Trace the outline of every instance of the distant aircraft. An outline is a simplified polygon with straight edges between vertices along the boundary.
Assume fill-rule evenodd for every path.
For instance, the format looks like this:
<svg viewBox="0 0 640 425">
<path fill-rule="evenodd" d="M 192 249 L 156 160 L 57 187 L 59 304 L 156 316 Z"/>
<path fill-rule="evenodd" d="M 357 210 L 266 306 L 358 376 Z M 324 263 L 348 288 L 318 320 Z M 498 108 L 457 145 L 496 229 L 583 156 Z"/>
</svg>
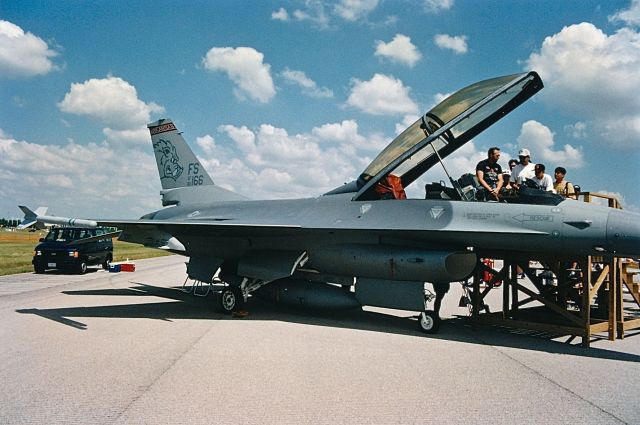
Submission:
<svg viewBox="0 0 640 425">
<path fill-rule="evenodd" d="M 216 272 L 225 284 L 220 296 L 220 307 L 228 313 L 241 307 L 251 293 L 303 305 L 338 307 L 366 305 L 420 311 L 420 329 L 434 333 L 440 321 L 434 312 L 426 309 L 424 282 L 455 282 L 471 276 L 478 262 L 477 251 L 490 250 L 500 254 L 540 252 L 559 258 L 608 253 L 620 256 L 640 255 L 640 214 L 579 202 L 527 186 L 504 202 L 479 202 L 474 195 L 478 188 L 473 178 L 450 179 L 452 188 L 441 184 L 427 185 L 426 199 L 403 199 L 405 188 L 445 158 L 542 89 L 543 82 L 534 71 L 480 81 L 454 93 L 417 120 L 389 144 L 362 173 L 358 179 L 315 198 L 288 200 L 250 200 L 215 185 L 172 122 L 167 119 L 148 124 L 162 184 L 163 208 L 135 220 L 95 220 L 96 225 L 122 228 L 120 239 L 189 256 L 187 272 L 191 278 L 210 283 Z"/>
</svg>

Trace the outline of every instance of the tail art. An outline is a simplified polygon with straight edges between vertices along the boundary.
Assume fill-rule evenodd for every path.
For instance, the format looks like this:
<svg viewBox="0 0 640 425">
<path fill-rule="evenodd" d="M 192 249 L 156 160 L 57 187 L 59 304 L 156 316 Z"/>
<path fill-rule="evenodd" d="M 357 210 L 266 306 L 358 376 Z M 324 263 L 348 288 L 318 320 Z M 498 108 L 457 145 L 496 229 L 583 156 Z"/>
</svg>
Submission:
<svg viewBox="0 0 640 425">
<path fill-rule="evenodd" d="M 161 119 L 161 120 L 148 124 L 162 188 L 161 192 L 163 205 L 189 204 L 207 201 L 229 201 L 246 200 L 246 198 L 220 187 L 215 186 L 211 178 L 170 119 Z"/>
<path fill-rule="evenodd" d="M 213 181 L 207 173 L 202 165 L 187 144 L 171 120 L 163 119 L 148 125 L 162 185 L 162 189 L 172 189 L 180 187 L 184 187 L 208 185 L 213 185 Z"/>
</svg>

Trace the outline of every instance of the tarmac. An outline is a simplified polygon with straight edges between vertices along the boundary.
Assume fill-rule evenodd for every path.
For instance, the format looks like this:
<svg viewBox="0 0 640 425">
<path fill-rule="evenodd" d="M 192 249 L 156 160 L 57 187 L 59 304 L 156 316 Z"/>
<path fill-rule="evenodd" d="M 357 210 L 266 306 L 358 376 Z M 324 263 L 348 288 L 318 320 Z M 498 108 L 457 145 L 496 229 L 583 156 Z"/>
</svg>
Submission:
<svg viewBox="0 0 640 425">
<path fill-rule="evenodd" d="M 462 288 L 455 284 L 443 304 L 443 322 L 439 334 L 428 336 L 419 331 L 415 313 L 371 308 L 362 311 L 322 313 L 281 308 L 252 299 L 247 306 L 248 316 L 240 319 L 215 312 L 215 296 L 196 297 L 178 290 L 185 278 L 184 257 L 174 256 L 137 261 L 135 273 L 111 273 L 93 270 L 84 276 L 51 273 L 37 275 L 30 273 L 0 277 L 0 424 L 235 424 L 366 423 L 529 424 L 562 423 L 603 424 L 640 423 L 640 335 L 631 333 L 623 341 L 594 340 L 589 348 L 579 347 L 579 341 L 488 327 L 473 329 L 466 322 L 467 309 L 457 307 Z"/>
</svg>

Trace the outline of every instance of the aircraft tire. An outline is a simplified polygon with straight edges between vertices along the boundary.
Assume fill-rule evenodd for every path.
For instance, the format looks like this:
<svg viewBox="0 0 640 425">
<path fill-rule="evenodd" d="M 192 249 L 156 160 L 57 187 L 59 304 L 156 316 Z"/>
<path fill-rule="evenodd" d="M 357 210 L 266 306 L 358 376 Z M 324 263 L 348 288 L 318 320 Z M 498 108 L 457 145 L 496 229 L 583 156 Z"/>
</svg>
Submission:
<svg viewBox="0 0 640 425">
<path fill-rule="evenodd" d="M 434 311 L 430 310 L 427 310 L 420 313 L 419 319 L 418 321 L 420 329 L 423 333 L 430 334 L 437 333 L 440 325 L 440 319 Z"/>
<path fill-rule="evenodd" d="M 241 309 L 244 303 L 244 299 L 241 290 L 237 287 L 233 286 L 229 286 L 224 288 L 220 295 L 220 307 L 223 313 L 230 314 L 235 311 Z"/>
</svg>

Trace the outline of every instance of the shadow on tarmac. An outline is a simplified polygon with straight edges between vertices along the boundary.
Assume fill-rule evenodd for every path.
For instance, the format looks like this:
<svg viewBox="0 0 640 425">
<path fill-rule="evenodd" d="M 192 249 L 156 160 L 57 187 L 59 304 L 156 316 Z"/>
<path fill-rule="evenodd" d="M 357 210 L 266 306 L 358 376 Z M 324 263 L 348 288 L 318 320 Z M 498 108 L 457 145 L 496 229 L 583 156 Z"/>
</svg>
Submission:
<svg viewBox="0 0 640 425">
<path fill-rule="evenodd" d="M 247 306 L 251 314 L 243 318 L 234 318 L 216 311 L 218 300 L 216 294 L 205 297 L 196 297 L 183 291 L 178 287 L 170 288 L 154 286 L 135 282 L 135 286 L 125 289 L 108 289 L 61 291 L 67 295 L 112 296 L 133 297 L 154 297 L 172 300 L 165 302 L 137 303 L 118 305 L 40 309 L 17 309 L 18 313 L 36 315 L 82 331 L 87 329 L 87 324 L 73 319 L 84 318 L 146 318 L 170 322 L 177 319 L 222 320 L 251 320 L 258 321 L 273 320 L 308 325 L 362 330 L 366 331 L 390 333 L 415 337 L 447 340 L 456 342 L 523 349 L 558 354 L 632 362 L 640 362 L 640 355 L 597 348 L 586 348 L 554 340 L 559 335 L 539 334 L 494 327 L 480 327 L 473 331 L 465 316 L 444 320 L 438 334 L 425 336 L 418 328 L 417 315 L 402 317 L 364 310 L 336 311 L 329 312 L 279 306 L 273 305 L 252 297 Z M 628 336 L 640 335 L 636 333 Z"/>
</svg>

